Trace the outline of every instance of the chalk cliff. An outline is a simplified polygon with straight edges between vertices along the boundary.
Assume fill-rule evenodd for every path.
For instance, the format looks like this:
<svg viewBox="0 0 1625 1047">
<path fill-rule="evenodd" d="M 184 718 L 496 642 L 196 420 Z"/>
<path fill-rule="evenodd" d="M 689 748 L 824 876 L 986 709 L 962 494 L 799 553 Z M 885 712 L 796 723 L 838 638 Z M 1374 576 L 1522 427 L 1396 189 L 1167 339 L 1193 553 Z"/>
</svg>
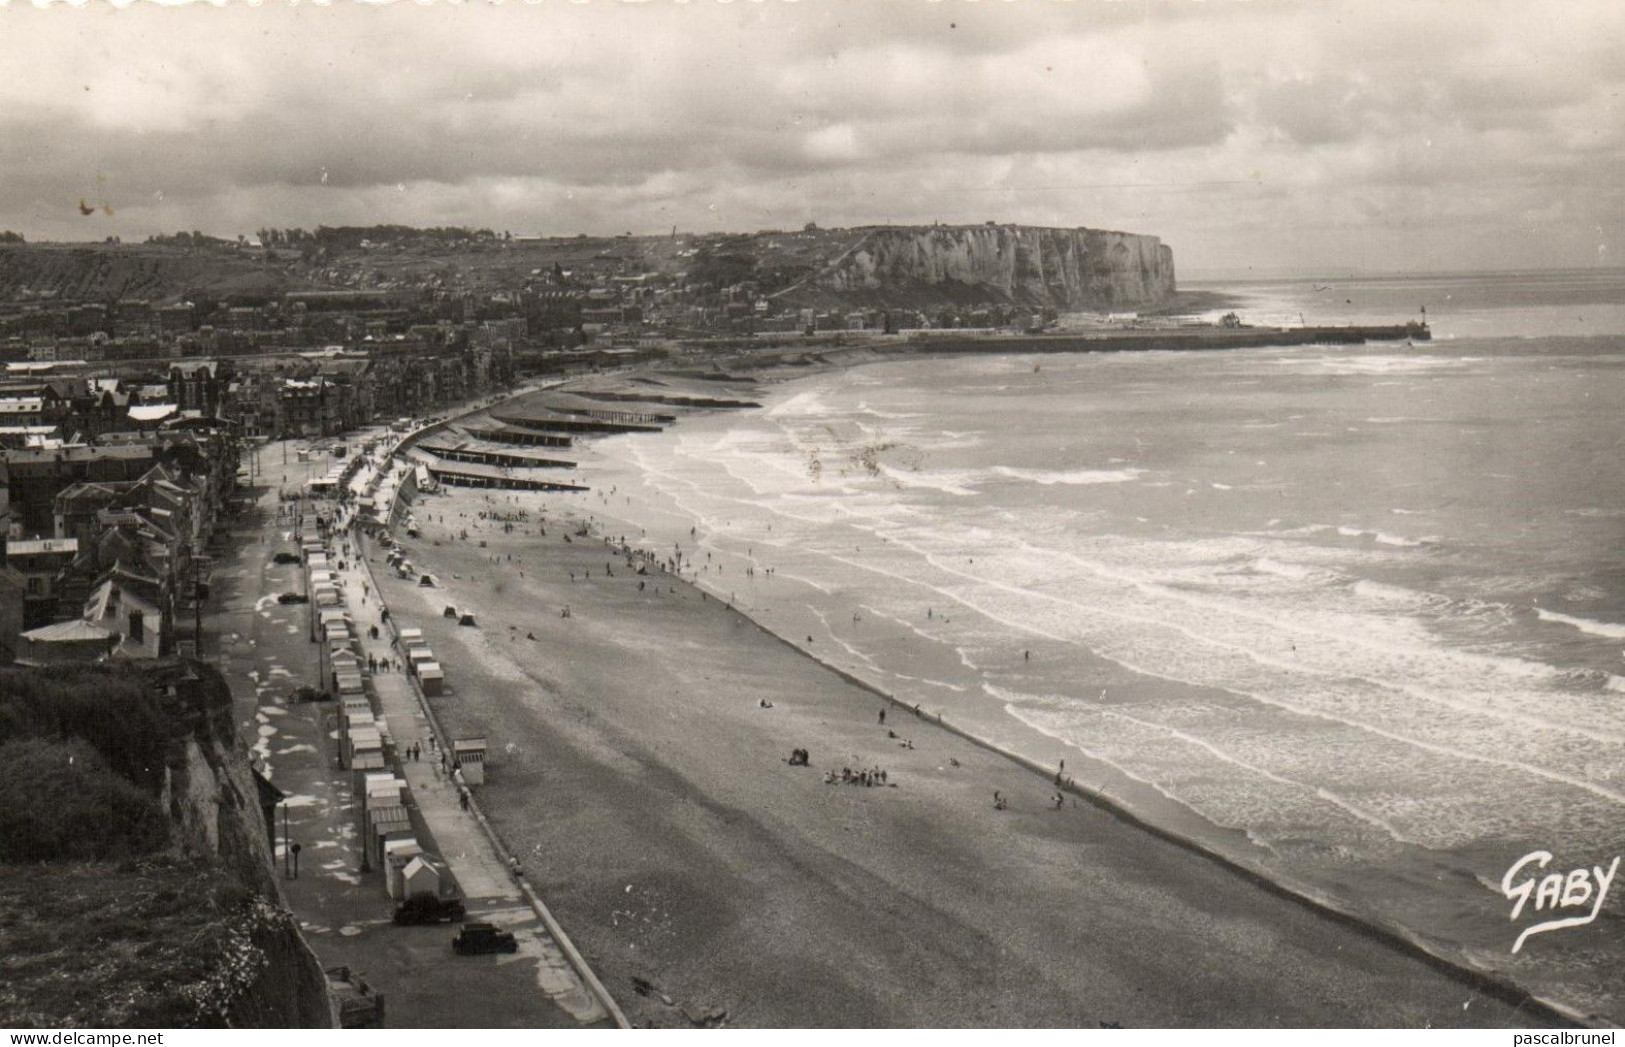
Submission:
<svg viewBox="0 0 1625 1047">
<path fill-rule="evenodd" d="M 851 247 L 789 293 L 791 297 L 824 298 L 833 294 L 850 301 L 879 305 L 945 301 L 962 302 L 1005 302 L 1070 310 L 1116 310 L 1153 306 L 1171 299 L 1176 289 L 1172 250 L 1154 236 L 1081 228 L 1066 229 L 1008 225 L 888 227 L 851 231 L 863 235 Z"/>
</svg>

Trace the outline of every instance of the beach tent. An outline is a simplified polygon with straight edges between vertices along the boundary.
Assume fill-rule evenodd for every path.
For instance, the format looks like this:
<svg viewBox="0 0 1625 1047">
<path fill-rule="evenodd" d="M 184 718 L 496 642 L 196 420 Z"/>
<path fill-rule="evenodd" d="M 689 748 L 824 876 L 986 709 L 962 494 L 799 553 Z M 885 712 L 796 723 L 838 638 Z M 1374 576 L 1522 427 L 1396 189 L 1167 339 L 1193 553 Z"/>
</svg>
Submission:
<svg viewBox="0 0 1625 1047">
<path fill-rule="evenodd" d="M 424 573 L 421 577 L 419 583 L 419 587 L 436 587 L 437 583 L 433 575 L 429 573 Z"/>
<path fill-rule="evenodd" d="M 452 605 L 446 605 L 443 611 L 443 617 L 448 618 L 456 619 L 459 614 L 458 609 Z"/>
<path fill-rule="evenodd" d="M 472 612 L 464 612 L 459 619 L 459 625 L 472 627 L 477 626 L 477 622 L 475 616 Z"/>
</svg>

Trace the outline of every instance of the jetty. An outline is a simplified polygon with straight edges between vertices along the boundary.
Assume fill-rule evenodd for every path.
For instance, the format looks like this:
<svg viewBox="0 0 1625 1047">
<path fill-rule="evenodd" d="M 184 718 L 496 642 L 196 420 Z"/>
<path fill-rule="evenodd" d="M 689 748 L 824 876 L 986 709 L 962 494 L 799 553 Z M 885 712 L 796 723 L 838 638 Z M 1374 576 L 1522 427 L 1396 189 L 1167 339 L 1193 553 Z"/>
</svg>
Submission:
<svg viewBox="0 0 1625 1047">
<path fill-rule="evenodd" d="M 1403 324 L 1302 327 L 1298 328 L 1250 327 L 1150 328 L 1092 332 L 1016 335 L 956 334 L 950 330 L 911 333 L 907 343 L 910 349 L 931 352 L 990 352 L 1013 353 L 1058 352 L 1192 351 L 1308 345 L 1359 345 L 1374 341 L 1431 341 L 1431 331 L 1426 323 L 1412 322 Z"/>
</svg>

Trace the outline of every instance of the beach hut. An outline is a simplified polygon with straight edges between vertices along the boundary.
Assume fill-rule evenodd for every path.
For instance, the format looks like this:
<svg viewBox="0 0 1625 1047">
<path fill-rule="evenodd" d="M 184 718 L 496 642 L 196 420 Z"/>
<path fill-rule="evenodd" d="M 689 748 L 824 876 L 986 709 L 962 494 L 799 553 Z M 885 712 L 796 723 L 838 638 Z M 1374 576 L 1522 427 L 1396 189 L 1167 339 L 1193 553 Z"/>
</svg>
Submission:
<svg viewBox="0 0 1625 1047">
<path fill-rule="evenodd" d="M 439 663 L 431 661 L 420 663 L 416 668 L 418 679 L 424 695 L 430 697 L 442 696 L 445 692 L 445 680 L 443 671 Z"/>
<path fill-rule="evenodd" d="M 353 723 L 349 732 L 349 767 L 355 770 L 380 769 L 385 768 L 382 735 L 375 722 L 368 724 Z"/>
<path fill-rule="evenodd" d="M 456 898 L 457 890 L 449 869 L 442 859 L 426 853 L 421 853 L 414 856 L 404 867 L 402 873 L 402 898 L 407 899 L 425 894 L 442 899 Z"/>
<path fill-rule="evenodd" d="M 476 627 L 477 623 L 475 616 L 472 612 L 463 612 L 459 619 L 459 626 Z"/>
<path fill-rule="evenodd" d="M 367 774 L 363 801 L 364 809 L 370 811 L 383 807 L 398 806 L 405 807 L 404 793 L 407 787 L 405 780 L 386 773 L 373 772 Z"/>
<path fill-rule="evenodd" d="M 426 572 L 420 577 L 419 584 L 420 587 L 437 587 L 437 582 L 432 574 Z"/>
<path fill-rule="evenodd" d="M 403 900 L 407 897 L 404 891 L 404 869 L 416 856 L 423 853 L 423 849 L 414 836 L 389 840 L 384 843 L 384 870 L 386 878 L 386 888 L 390 897 L 398 901 Z"/>
<path fill-rule="evenodd" d="M 487 753 L 487 739 L 482 737 L 453 740 L 453 755 L 454 767 L 461 772 L 465 783 L 469 785 L 482 785 L 485 781 L 485 765 Z"/>
<path fill-rule="evenodd" d="M 408 650 L 407 657 L 408 669 L 415 673 L 424 663 L 434 663 L 436 659 L 431 650 L 425 646 L 414 646 Z"/>
<path fill-rule="evenodd" d="M 415 834 L 411 827 L 410 818 L 404 805 L 375 807 L 367 816 L 366 854 L 369 864 L 382 867 L 387 843 L 396 840 L 415 839 Z"/>
<path fill-rule="evenodd" d="M 423 633 L 421 628 L 404 628 L 399 631 L 399 640 L 403 646 L 409 646 L 416 642 L 422 643 L 423 637 Z"/>
<path fill-rule="evenodd" d="M 458 609 L 453 605 L 445 605 L 443 612 L 443 617 L 453 619 L 458 618 L 459 614 Z"/>
</svg>

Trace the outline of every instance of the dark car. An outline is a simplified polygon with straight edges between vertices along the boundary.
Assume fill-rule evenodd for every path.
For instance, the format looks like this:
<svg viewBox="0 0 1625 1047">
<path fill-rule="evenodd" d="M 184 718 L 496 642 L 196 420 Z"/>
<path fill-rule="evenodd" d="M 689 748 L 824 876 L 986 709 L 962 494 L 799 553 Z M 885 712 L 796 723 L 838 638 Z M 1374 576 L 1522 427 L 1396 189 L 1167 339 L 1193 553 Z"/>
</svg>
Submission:
<svg viewBox="0 0 1625 1047">
<path fill-rule="evenodd" d="M 462 921 L 465 916 L 464 903 L 459 899 L 444 900 L 430 894 L 418 894 L 397 907 L 393 919 L 396 925 L 418 925 Z"/>
<path fill-rule="evenodd" d="M 454 952 L 460 955 L 475 955 L 489 953 L 517 953 L 517 941 L 514 935 L 486 922 L 466 922 L 452 942 Z"/>
<path fill-rule="evenodd" d="M 308 604 L 308 597 L 303 594 L 291 592 L 284 592 L 278 596 L 278 602 L 283 605 L 302 604 Z"/>
<path fill-rule="evenodd" d="M 298 564 L 302 563 L 302 558 L 300 554 L 294 552 L 284 551 L 279 551 L 273 557 L 273 563 L 278 564 Z"/>
</svg>

